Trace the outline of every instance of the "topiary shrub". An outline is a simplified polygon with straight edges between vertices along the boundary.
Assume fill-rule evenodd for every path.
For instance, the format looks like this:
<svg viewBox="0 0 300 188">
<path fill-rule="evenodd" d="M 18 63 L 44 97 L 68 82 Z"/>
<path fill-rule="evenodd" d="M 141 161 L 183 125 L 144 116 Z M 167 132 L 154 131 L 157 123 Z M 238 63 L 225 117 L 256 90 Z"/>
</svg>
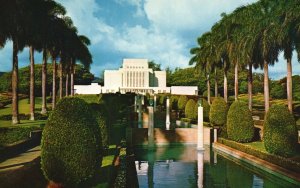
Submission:
<svg viewBox="0 0 300 188">
<path fill-rule="evenodd" d="M 172 95 L 170 98 L 170 103 L 172 111 L 173 110 L 178 110 L 178 101 L 179 97 L 175 95 Z"/>
<path fill-rule="evenodd" d="M 226 123 L 227 128 L 227 132 L 228 138 L 234 141 L 241 142 L 249 142 L 253 139 L 254 135 L 254 123 L 252 118 L 252 114 L 249 109 L 246 103 L 240 101 L 237 101 L 233 102 L 229 109 L 227 117 L 227 125 Z"/>
<path fill-rule="evenodd" d="M 211 124 L 215 126 L 221 126 L 225 124 L 226 124 L 227 115 L 228 109 L 227 104 L 223 98 L 219 97 L 218 97 L 214 99 L 210 107 L 209 117 L 210 121 Z"/>
<path fill-rule="evenodd" d="M 178 109 L 180 110 L 184 110 L 185 108 L 185 106 L 188 100 L 187 96 L 183 95 L 181 95 L 178 100 Z"/>
<path fill-rule="evenodd" d="M 210 106 L 207 100 L 203 99 L 202 98 L 203 113 L 203 117 L 204 121 L 209 122 L 209 118 Z"/>
<path fill-rule="evenodd" d="M 97 122 L 100 129 L 101 135 L 102 146 L 105 148 L 107 148 L 109 146 L 108 141 L 108 124 L 107 122 L 105 109 L 103 104 L 101 104 L 91 103 L 90 105 L 93 111 L 93 115 L 95 116 Z"/>
<path fill-rule="evenodd" d="M 203 108 L 203 119 L 205 122 L 209 122 L 209 116 L 210 106 L 207 101 L 208 100 L 202 99 L 201 100 L 201 104 Z M 197 121 L 198 118 L 198 104 L 196 101 L 194 108 L 194 116 Z"/>
<path fill-rule="evenodd" d="M 264 123 L 264 145 L 266 150 L 270 153 L 278 155 L 287 157 L 293 155 L 296 151 L 297 147 L 298 139 L 295 120 L 292 114 L 289 112 L 287 107 L 282 105 L 273 105 L 271 107 L 266 115 Z"/>
<path fill-rule="evenodd" d="M 166 104 L 167 95 L 163 94 L 160 94 L 160 96 L 158 102 L 159 105 L 165 106 Z"/>
<path fill-rule="evenodd" d="M 192 99 L 189 99 L 185 107 L 185 117 L 191 119 L 195 119 L 195 115 L 194 111 L 196 110 L 194 110 L 196 102 Z"/>
<path fill-rule="evenodd" d="M 83 185 L 85 181 L 94 176 L 96 171 L 101 167 L 101 142 L 100 131 L 97 122 L 89 105 L 84 100 L 73 97 L 66 97 L 59 101 L 55 109 L 51 114 L 47 122 L 42 135 L 41 154 L 41 167 L 46 178 L 67 187 L 75 187 Z"/>
</svg>

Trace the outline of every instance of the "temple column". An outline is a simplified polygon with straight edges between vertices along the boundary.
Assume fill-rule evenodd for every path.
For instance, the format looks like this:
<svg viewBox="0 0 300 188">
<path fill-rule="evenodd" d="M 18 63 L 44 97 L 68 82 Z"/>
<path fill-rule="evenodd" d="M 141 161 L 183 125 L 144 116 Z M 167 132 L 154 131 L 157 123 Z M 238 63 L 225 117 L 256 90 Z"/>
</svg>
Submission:
<svg viewBox="0 0 300 188">
<path fill-rule="evenodd" d="M 169 101 L 169 97 L 167 97 L 166 102 L 166 130 L 170 130 L 170 114 Z"/>
</svg>

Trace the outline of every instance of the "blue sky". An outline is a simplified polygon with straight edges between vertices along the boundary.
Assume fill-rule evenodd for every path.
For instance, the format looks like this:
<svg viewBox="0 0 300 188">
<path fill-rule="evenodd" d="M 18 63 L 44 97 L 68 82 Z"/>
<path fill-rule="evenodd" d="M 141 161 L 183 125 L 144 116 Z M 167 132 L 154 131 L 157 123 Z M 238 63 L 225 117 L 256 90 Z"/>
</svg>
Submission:
<svg viewBox="0 0 300 188">
<path fill-rule="evenodd" d="M 57 0 L 66 7 L 68 14 L 73 20 L 78 29 L 79 34 L 83 34 L 89 37 L 92 43 L 90 49 L 93 56 L 93 63 L 90 71 L 99 77 L 104 69 L 116 69 L 120 67 L 123 58 L 146 58 L 162 65 L 162 68 L 170 67 L 172 68 L 179 67 L 183 68 L 188 67 L 188 62 L 191 57 L 189 53 L 190 48 L 196 46 L 196 38 L 205 32 L 210 30 L 211 26 L 220 19 L 220 14 L 223 12 L 229 13 L 239 6 L 249 4 L 257 0 L 83 0 Z M 11 71 L 12 44 L 8 42 L 5 48 L 0 51 L 0 71 Z M 271 78 L 276 79 L 285 76 L 286 72 L 286 64 L 281 54 L 279 63 L 269 69 Z M 28 48 L 24 50 L 19 56 L 19 67 L 27 66 L 29 63 Z M 293 55 L 293 74 L 300 74 L 300 63 L 297 63 L 296 54 Z M 41 55 L 36 53 L 36 63 L 41 62 Z"/>
</svg>

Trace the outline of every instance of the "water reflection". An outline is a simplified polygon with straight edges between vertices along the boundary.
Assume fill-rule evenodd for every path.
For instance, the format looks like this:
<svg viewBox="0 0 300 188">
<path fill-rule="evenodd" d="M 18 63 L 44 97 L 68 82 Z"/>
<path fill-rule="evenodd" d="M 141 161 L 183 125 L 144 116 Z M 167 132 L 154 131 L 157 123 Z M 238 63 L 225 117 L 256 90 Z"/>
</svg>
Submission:
<svg viewBox="0 0 300 188">
<path fill-rule="evenodd" d="M 189 147 L 179 146 L 177 147 L 160 147 L 155 150 L 139 149 L 136 150 L 136 168 L 138 176 L 139 186 L 143 188 L 147 187 L 152 188 L 168 187 L 173 188 L 192 187 L 227 187 L 238 188 L 242 187 L 249 188 L 277 188 L 282 187 L 286 188 L 295 186 L 281 179 L 275 178 L 265 174 L 255 173 L 250 170 L 228 160 L 223 157 L 212 152 L 207 148 L 201 152 L 197 151 L 196 147 Z"/>
</svg>

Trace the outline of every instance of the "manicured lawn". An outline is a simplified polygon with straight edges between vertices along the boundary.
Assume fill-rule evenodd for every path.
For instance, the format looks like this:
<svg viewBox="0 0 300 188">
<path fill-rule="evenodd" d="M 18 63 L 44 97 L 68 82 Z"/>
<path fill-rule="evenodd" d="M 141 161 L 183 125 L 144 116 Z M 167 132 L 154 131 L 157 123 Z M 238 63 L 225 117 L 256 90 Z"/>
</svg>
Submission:
<svg viewBox="0 0 300 188">
<path fill-rule="evenodd" d="M 257 141 L 257 142 L 246 143 L 244 144 L 252 148 L 260 151 L 265 153 L 269 153 L 265 150 L 264 143 L 262 142 Z M 297 152 L 299 153 L 294 156 L 289 159 L 299 162 L 300 162 L 300 151 Z"/>
<path fill-rule="evenodd" d="M 29 99 L 23 99 L 19 101 L 19 113 L 22 114 L 29 114 L 30 112 L 30 108 Z M 7 105 L 2 109 L 0 109 L 0 116 L 3 115 L 8 115 L 12 113 L 12 110 L 11 105 Z M 41 102 L 41 97 L 37 97 L 35 100 L 35 112 L 38 113 L 40 112 L 41 108 L 42 104 L 41 106 L 42 100 Z M 51 105 L 51 103 L 48 103 L 47 106 L 50 107 Z"/>
<path fill-rule="evenodd" d="M 267 153 L 267 151 L 265 149 L 263 142 L 257 141 L 256 142 L 246 143 L 244 144 L 246 145 L 256 149 L 257 150 Z"/>
</svg>

